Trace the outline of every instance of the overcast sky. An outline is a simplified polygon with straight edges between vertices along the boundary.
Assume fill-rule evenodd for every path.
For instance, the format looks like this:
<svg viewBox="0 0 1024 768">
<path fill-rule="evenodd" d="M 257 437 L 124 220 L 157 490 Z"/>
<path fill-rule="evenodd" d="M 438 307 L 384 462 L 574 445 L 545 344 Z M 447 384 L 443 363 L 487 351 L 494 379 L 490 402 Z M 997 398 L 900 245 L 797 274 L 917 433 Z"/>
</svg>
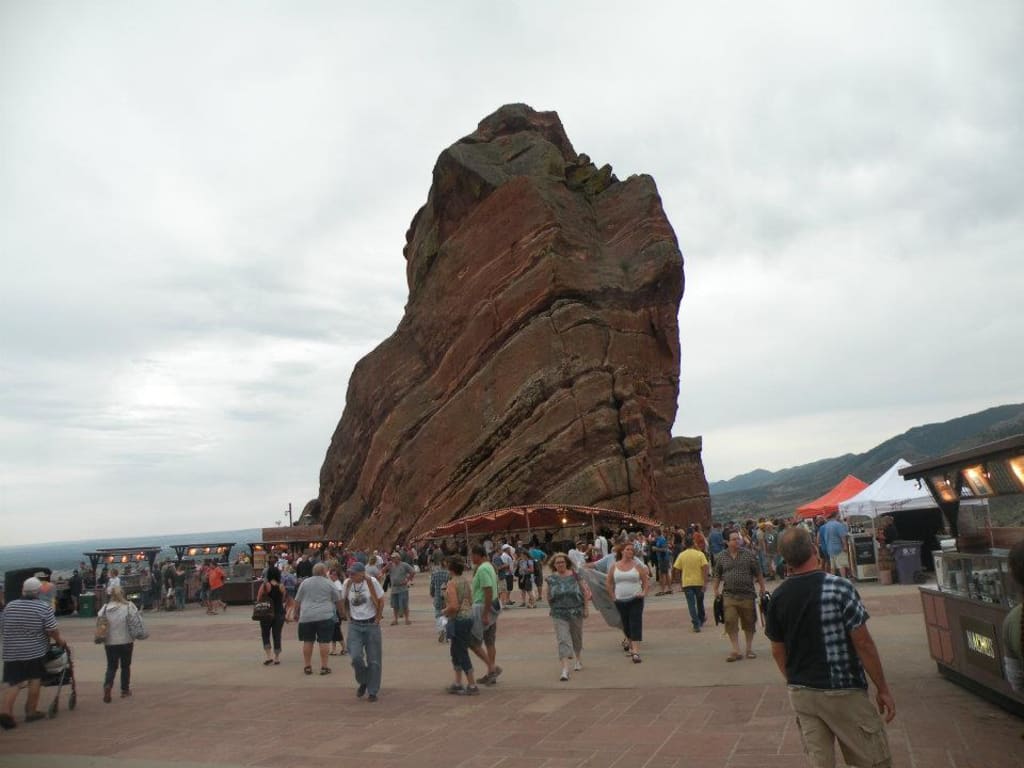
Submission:
<svg viewBox="0 0 1024 768">
<path fill-rule="evenodd" d="M 271 525 L 318 494 L 318 475 L 354 363 L 394 331 L 405 305 L 404 234 L 428 190 L 436 156 L 503 103 L 518 102 L 558 112 L 575 147 L 623 177 L 642 172 L 654 176 L 686 259 L 686 291 L 680 312 L 683 359 L 677 434 L 702 435 L 709 481 L 863 450 L 913 426 L 1024 399 L 1024 247 L 1024 5 L 1017 3 L 830 3 L 412 2 L 49 2 L 2 0 L 0 15 L 0 544 Z"/>
</svg>

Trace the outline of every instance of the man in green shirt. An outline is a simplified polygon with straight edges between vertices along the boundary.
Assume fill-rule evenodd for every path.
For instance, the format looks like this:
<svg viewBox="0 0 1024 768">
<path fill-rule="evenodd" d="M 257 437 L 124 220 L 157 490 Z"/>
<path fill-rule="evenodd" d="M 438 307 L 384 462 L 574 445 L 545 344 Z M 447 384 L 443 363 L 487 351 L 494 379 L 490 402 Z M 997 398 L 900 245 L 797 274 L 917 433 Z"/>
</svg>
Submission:
<svg viewBox="0 0 1024 768">
<path fill-rule="evenodd" d="M 477 680 L 479 684 L 494 685 L 502 671 L 501 667 L 496 665 L 496 629 L 497 615 L 494 609 L 495 598 L 498 594 L 498 583 L 497 574 L 487 557 L 485 548 L 481 545 L 475 545 L 471 551 L 471 557 L 474 567 L 474 576 L 472 582 L 474 628 L 471 649 L 487 666 L 488 672 Z"/>
</svg>

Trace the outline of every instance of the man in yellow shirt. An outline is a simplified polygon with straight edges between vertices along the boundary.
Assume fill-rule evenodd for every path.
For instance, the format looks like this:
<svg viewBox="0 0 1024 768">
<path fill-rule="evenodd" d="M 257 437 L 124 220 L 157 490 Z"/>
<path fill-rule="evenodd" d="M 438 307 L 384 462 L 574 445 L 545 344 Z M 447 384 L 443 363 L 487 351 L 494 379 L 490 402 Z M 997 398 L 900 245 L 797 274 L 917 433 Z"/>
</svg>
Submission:
<svg viewBox="0 0 1024 768">
<path fill-rule="evenodd" d="M 702 626 L 706 620 L 704 601 L 704 593 L 709 573 L 709 563 L 703 551 L 696 549 L 692 535 L 687 535 L 684 541 L 685 550 L 675 559 L 674 569 L 681 572 L 681 583 L 687 602 L 688 609 L 694 632 L 700 632 Z"/>
</svg>

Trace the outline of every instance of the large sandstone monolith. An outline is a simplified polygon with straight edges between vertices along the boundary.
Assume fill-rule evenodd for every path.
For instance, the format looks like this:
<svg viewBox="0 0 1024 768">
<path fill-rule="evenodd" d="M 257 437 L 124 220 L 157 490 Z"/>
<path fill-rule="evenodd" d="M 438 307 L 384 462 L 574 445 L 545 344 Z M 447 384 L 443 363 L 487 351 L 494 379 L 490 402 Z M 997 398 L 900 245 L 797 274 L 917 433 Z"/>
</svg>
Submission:
<svg viewBox="0 0 1024 768">
<path fill-rule="evenodd" d="M 652 178 L 643 174 L 619 181 L 607 165 L 599 168 L 573 149 L 555 112 L 537 112 L 522 104 L 505 106 L 481 122 L 476 131 L 440 153 L 427 201 L 413 218 L 404 252 L 410 294 L 405 314 L 394 334 L 356 365 L 349 383 L 346 406 L 321 469 L 319 502 L 326 532 L 369 547 L 415 536 L 462 515 L 506 506 L 541 502 L 602 506 L 650 515 L 670 523 L 709 522 L 710 509 L 698 438 L 671 438 L 679 388 L 680 354 L 677 316 L 684 285 L 682 256 Z"/>
</svg>

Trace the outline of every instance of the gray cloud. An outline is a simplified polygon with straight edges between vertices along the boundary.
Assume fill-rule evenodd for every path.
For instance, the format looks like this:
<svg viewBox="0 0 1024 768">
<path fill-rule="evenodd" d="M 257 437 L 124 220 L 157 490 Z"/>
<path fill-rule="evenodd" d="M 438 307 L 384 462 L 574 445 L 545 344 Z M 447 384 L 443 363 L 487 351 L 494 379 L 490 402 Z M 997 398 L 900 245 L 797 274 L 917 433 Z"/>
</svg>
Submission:
<svg viewBox="0 0 1024 768">
<path fill-rule="evenodd" d="M 518 101 L 558 111 L 576 148 L 625 175 L 652 173 L 687 260 L 687 289 L 680 315 L 683 369 L 677 433 L 704 434 L 707 471 L 712 480 L 760 466 L 775 468 L 866 447 L 910 426 L 1021 398 L 1024 368 L 1010 350 L 1022 324 L 1024 201 L 1017 192 L 1022 169 L 1024 92 L 1018 36 L 1024 12 L 1017 3 L 782 4 L 744 9 L 652 4 L 640 12 L 612 2 L 493 5 L 457 1 L 444 15 L 417 3 L 393 10 L 322 3 L 6 3 L 0 9 L 0 358 L 0 522 L 11 544 L 44 536 L 22 513 L 43 510 L 66 534 L 194 530 L 266 524 L 316 493 L 318 472 L 355 362 L 394 331 L 406 300 L 404 233 L 426 197 L 435 156 L 503 102 Z"/>
</svg>

